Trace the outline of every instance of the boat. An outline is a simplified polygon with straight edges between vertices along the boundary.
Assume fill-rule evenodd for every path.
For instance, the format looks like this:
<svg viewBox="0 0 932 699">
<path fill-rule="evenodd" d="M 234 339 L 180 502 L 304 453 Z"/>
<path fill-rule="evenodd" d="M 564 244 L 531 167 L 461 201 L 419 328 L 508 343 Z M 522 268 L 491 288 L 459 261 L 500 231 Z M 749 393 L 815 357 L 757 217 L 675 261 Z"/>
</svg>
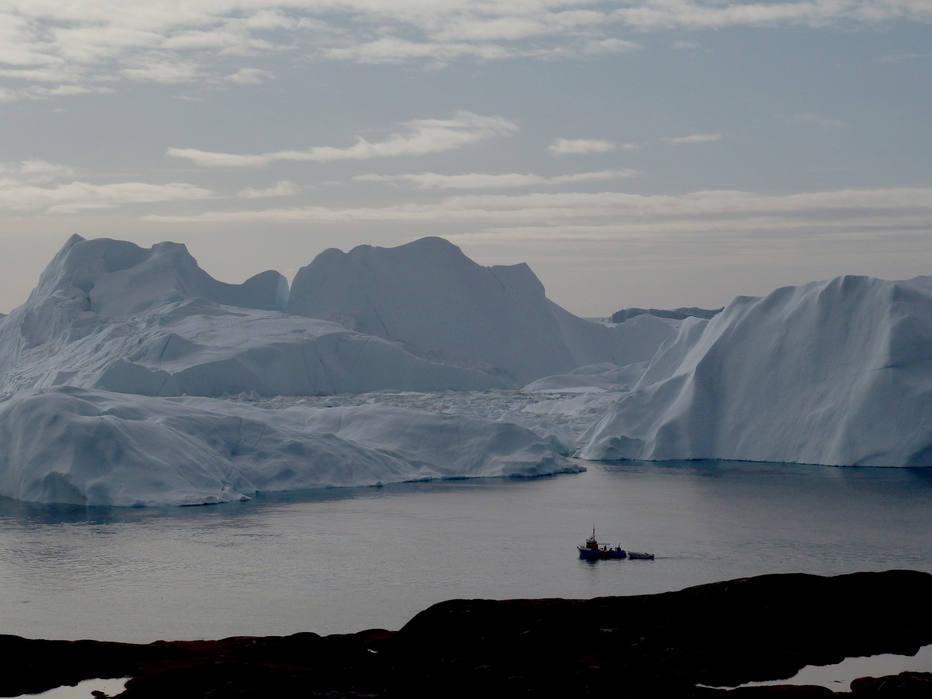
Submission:
<svg viewBox="0 0 932 699">
<path fill-rule="evenodd" d="M 642 560 L 654 560 L 655 556 L 651 553 L 641 552 L 628 552 L 621 548 L 620 545 L 600 545 L 595 534 L 595 527 L 593 527 L 592 535 L 586 539 L 585 544 L 577 546 L 580 559 L 589 560 L 619 559 Z"/>
<path fill-rule="evenodd" d="M 628 558 L 632 560 L 654 560 L 655 558 L 654 554 L 650 553 L 640 552 L 635 552 L 631 551 L 633 552 L 628 552 Z"/>
<path fill-rule="evenodd" d="M 586 540 L 585 545 L 577 546 L 580 559 L 589 560 L 618 559 L 625 559 L 627 556 L 627 552 L 619 546 L 600 545 L 597 540 L 595 534 L 595 529 L 593 526 L 592 535 Z"/>
</svg>

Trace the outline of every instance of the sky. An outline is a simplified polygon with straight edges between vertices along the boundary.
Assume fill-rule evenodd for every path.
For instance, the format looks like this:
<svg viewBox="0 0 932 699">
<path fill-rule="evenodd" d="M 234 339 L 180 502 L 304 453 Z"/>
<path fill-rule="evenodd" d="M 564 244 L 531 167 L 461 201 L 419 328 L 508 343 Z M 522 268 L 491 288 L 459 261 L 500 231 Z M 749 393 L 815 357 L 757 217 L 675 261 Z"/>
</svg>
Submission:
<svg viewBox="0 0 932 699">
<path fill-rule="evenodd" d="M 529 263 L 553 300 L 581 316 L 605 316 L 622 307 L 720 306 L 736 295 L 760 295 L 780 286 L 852 273 L 898 279 L 932 273 L 932 0 L 622 0 L 475 0 L 0 0 L 0 313 L 23 303 L 45 265 L 71 234 L 131 240 L 147 247 L 164 239 L 184 243 L 209 274 L 233 283 L 270 268 L 290 277 L 326 248 L 401 244 L 429 234 L 446 237 L 480 264 Z"/>
</svg>

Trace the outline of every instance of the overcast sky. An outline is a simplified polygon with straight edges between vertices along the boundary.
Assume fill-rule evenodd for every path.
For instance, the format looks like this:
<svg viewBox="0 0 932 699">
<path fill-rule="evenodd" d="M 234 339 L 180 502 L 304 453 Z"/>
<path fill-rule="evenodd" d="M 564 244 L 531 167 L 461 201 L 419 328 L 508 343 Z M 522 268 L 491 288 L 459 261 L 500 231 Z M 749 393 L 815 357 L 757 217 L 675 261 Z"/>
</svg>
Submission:
<svg viewBox="0 0 932 699">
<path fill-rule="evenodd" d="M 761 294 L 779 286 L 852 272 L 899 279 L 932 271 L 932 0 L 626 0 L 618 3 L 581 0 L 170 0 L 0 0 L 0 313 L 22 304 L 47 261 L 72 233 L 128 239 L 147 246 L 162 240 L 183 241 L 211 275 L 232 283 L 272 267 L 290 277 L 324 248 L 397 244 L 426 235 L 445 236 L 481 264 L 529 262 L 555 301 L 581 315 L 602 316 L 624 306 L 721 305 L 737 294 Z"/>
</svg>

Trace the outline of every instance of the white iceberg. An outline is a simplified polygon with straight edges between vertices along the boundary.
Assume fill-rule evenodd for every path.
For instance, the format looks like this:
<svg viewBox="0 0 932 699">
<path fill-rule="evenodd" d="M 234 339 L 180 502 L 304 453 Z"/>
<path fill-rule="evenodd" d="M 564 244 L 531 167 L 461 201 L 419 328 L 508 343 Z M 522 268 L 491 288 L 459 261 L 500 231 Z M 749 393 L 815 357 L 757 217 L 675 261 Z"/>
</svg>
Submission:
<svg viewBox="0 0 932 699">
<path fill-rule="evenodd" d="M 739 297 L 711 320 L 684 319 L 676 339 L 660 348 L 633 389 L 622 395 L 584 437 L 580 456 L 587 459 L 730 459 L 839 465 L 932 467 L 932 276 L 897 282 L 845 275 L 834 280 L 778 289 L 764 298 Z"/>
<path fill-rule="evenodd" d="M 361 245 L 346 253 L 330 248 L 298 272 L 293 282 L 287 310 L 292 313 L 332 320 L 357 331 L 397 341 L 414 354 L 465 367 L 477 368 L 500 378 L 509 385 L 518 386 L 544 376 L 565 373 L 583 365 L 608 362 L 618 365 L 649 359 L 658 346 L 675 332 L 675 327 L 653 316 L 611 327 L 576 317 L 547 299 L 543 285 L 526 264 L 484 267 L 476 264 L 451 243 L 441 238 L 425 238 L 392 249 Z"/>
<path fill-rule="evenodd" d="M 278 272 L 265 272 L 239 284 L 224 284 L 209 277 L 181 245 L 165 243 L 147 249 L 116 240 L 85 240 L 75 235 L 52 261 L 26 303 L 0 319 L 0 495 L 26 500 L 97 505 L 169 505 L 220 502 L 262 492 L 443 478 L 546 475 L 581 468 L 565 456 L 575 449 L 585 459 L 731 459 L 876 466 L 932 466 L 932 276 L 899 283 L 854 276 L 778 290 L 764 298 L 738 298 L 712 319 L 671 320 L 643 314 L 611 327 L 578 318 L 549 301 L 528 266 L 481 267 L 444 240 L 429 238 L 390 250 L 364 246 L 347 253 L 328 250 L 298 274 L 291 289 Z"/>
<path fill-rule="evenodd" d="M 250 392 L 266 396 L 387 390 L 483 389 L 502 385 L 502 380 L 485 372 L 416 357 L 395 342 L 355 332 L 333 322 L 290 315 L 274 309 L 285 307 L 289 288 L 278 272 L 264 272 L 237 286 L 218 282 L 202 271 L 183 246 L 164 242 L 147 250 L 130 243 L 105 239 L 85 240 L 75 235 L 51 262 L 27 302 L 0 323 L 0 394 L 26 389 L 65 385 L 147 395 L 195 395 L 218 396 Z"/>
<path fill-rule="evenodd" d="M 384 405 L 321 408 L 286 402 L 277 407 L 222 397 L 340 394 L 390 390 L 413 391 L 482 390 L 503 386 L 508 381 L 494 368 L 460 365 L 414 354 L 396 341 L 351 330 L 333 321 L 286 313 L 290 289 L 277 272 L 265 272 L 237 285 L 215 281 L 201 269 L 183 246 L 164 242 L 147 250 L 126 242 L 73 236 L 51 262 L 27 302 L 0 320 L 0 494 L 22 500 L 100 505 L 154 505 L 220 502 L 264 491 L 364 485 L 431 478 L 543 475 L 580 468 L 564 458 L 567 446 L 510 422 Z"/>
<path fill-rule="evenodd" d="M 582 470 L 560 454 L 557 445 L 517 425 L 380 405 L 339 408 L 317 408 L 299 404 L 275 409 L 244 402 L 206 398 L 156 398 L 73 388 L 60 388 L 44 391 L 24 391 L 0 403 L 0 494 L 21 500 L 89 505 L 145 506 L 217 503 L 267 492 L 341 486 L 363 486 L 415 480 L 470 477 L 531 477 Z"/>
</svg>

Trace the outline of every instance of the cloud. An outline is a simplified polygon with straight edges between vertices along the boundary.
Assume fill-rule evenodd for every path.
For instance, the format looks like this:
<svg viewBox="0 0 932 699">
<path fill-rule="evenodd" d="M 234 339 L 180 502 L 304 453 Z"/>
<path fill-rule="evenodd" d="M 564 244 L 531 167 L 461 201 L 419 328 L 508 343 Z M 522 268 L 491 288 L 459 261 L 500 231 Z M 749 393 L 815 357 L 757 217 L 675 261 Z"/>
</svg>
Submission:
<svg viewBox="0 0 932 699">
<path fill-rule="evenodd" d="M 788 123 L 795 125 L 806 126 L 814 126 L 825 129 L 843 129 L 848 126 L 847 122 L 836 118 L 826 117 L 819 114 L 809 112 L 792 114 L 786 117 Z"/>
<path fill-rule="evenodd" d="M 0 186 L 0 207 L 16 211 L 33 210 L 48 214 L 69 214 L 87 210 L 106 209 L 132 204 L 203 200 L 213 196 L 211 191 L 183 183 L 171 183 L 160 185 L 136 182 L 105 184 L 100 185 L 76 181 L 66 184 L 60 184 L 53 187 L 40 187 L 32 185 Z"/>
<path fill-rule="evenodd" d="M 226 79 L 231 82 L 242 85 L 253 85 L 261 83 L 274 78 L 273 74 L 267 71 L 257 68 L 242 68 L 232 74 L 228 75 Z"/>
<path fill-rule="evenodd" d="M 430 59 L 438 61 L 448 61 L 456 58 L 469 57 L 490 60 L 505 58 L 508 54 L 505 48 L 492 44 L 457 42 L 420 42 L 394 37 L 386 37 L 368 42 L 348 44 L 344 46 L 325 48 L 322 55 L 332 59 L 374 64 L 385 63 L 399 63 L 415 59 Z"/>
<path fill-rule="evenodd" d="M 38 100 L 54 97 L 71 96 L 83 94 L 109 94 L 114 92 L 113 88 L 105 86 L 88 86 L 73 84 L 60 84 L 52 87 L 48 87 L 41 85 L 31 85 L 27 87 L 18 89 L 0 88 L 0 103 L 7 102 L 15 102 L 27 100 Z"/>
<path fill-rule="evenodd" d="M 696 133 L 684 136 L 672 137 L 664 137 L 660 140 L 671 145 L 680 145 L 706 143 L 720 141 L 723 135 L 719 133 Z"/>
<path fill-rule="evenodd" d="M 615 10 L 612 14 L 613 19 L 631 28 L 643 31 L 653 31 L 667 29 L 718 29 L 741 26 L 746 27 L 801 26 L 816 28 L 841 24 L 869 25 L 897 21 L 914 21 L 927 22 L 932 20 L 932 8 L 923 0 L 890 0 L 883 2 L 868 0 L 778 0 L 774 2 L 742 2 L 734 0 L 676 0 L 668 2 L 657 2 L 643 0 Z"/>
<path fill-rule="evenodd" d="M 142 220 L 164 224 L 220 223 L 235 224 L 315 223 L 422 224 L 432 229 L 440 226 L 472 229 L 469 235 L 490 235 L 489 231 L 520 230 L 562 231 L 563 236 L 587 230 L 617 237 L 666 235 L 673 230 L 691 234 L 720 231 L 743 237 L 757 231 L 771 231 L 790 236 L 845 235 L 847 230 L 874 230 L 879 233 L 932 232 L 932 187 L 820 191 L 778 195 L 726 190 L 701 191 L 672 195 L 647 195 L 618 192 L 583 192 L 456 195 L 425 203 L 402 203 L 389 206 L 329 206 L 319 205 L 249 210 L 210 211 L 192 215 L 145 215 Z"/>
<path fill-rule="evenodd" d="M 138 81 L 148 81 L 166 84 L 175 84 L 193 82 L 202 77 L 197 64 L 190 61 L 171 61 L 161 57 L 148 57 L 133 67 L 125 68 L 120 72 L 124 75 Z"/>
<path fill-rule="evenodd" d="M 34 212 L 48 214 L 69 214 L 87 210 L 106 209 L 132 204 L 204 200 L 214 196 L 211 191 L 186 183 L 151 184 L 138 182 L 126 182 L 98 184 L 74 180 L 69 182 L 61 182 L 74 177 L 75 172 L 70 166 L 39 160 L 25 160 L 11 163 L 0 163 L 0 208 L 9 211 Z"/>
<path fill-rule="evenodd" d="M 270 187 L 262 189 L 244 188 L 237 193 L 237 197 L 247 199 L 252 199 L 282 197 L 291 196 L 299 193 L 302 191 L 300 187 L 291 181 L 283 180 Z"/>
<path fill-rule="evenodd" d="M 168 157 L 186 159 L 201 167 L 263 167 L 277 161 L 324 163 L 343 160 L 363 160 L 388 157 L 424 155 L 460 149 L 490 138 L 510 135 L 518 131 L 517 125 L 501 117 L 480 115 L 462 110 L 449 119 L 431 118 L 410 120 L 400 124 L 400 129 L 383 140 L 374 142 L 358 136 L 354 144 L 346 147 L 316 146 L 303 150 L 287 150 L 255 154 L 234 154 L 173 147 L 165 151 Z"/>
<path fill-rule="evenodd" d="M 590 172 L 575 173 L 548 177 L 535 174 L 509 173 L 502 174 L 476 173 L 450 175 L 429 172 L 425 173 L 389 175 L 369 174 L 358 175 L 352 178 L 356 181 L 395 184 L 406 184 L 422 190 L 477 189 L 507 189 L 537 186 L 547 186 L 593 182 L 601 182 L 634 177 L 639 174 L 636 170 L 626 169 L 615 169 Z"/>
<path fill-rule="evenodd" d="M 623 53 L 637 50 L 642 47 L 634 42 L 617 38 L 607 38 L 603 39 L 590 41 L 584 44 L 582 50 L 584 54 L 593 56 Z"/>
<path fill-rule="evenodd" d="M 554 156 L 571 155 L 579 155 L 611 152 L 616 150 L 616 144 L 606 140 L 558 138 L 546 148 Z"/>
<path fill-rule="evenodd" d="M 31 85 L 41 82 L 74 85 L 92 90 L 95 84 L 120 76 L 124 80 L 181 84 L 199 78 L 250 85 L 250 72 L 242 73 L 243 81 L 231 80 L 229 57 L 286 52 L 323 59 L 369 63 L 527 58 L 540 60 L 579 59 L 636 50 L 632 32 L 717 29 L 726 27 L 869 26 L 900 21 L 932 23 L 932 5 L 926 0 L 758 0 L 630 0 L 619 5 L 598 0 L 523 0 L 511 3 L 464 0 L 375 2 L 371 0 L 193 0 L 185 3 L 144 0 L 105 0 L 62 3 L 49 0 L 6 0 L 0 7 L 0 66 L 6 71 L 22 70 L 17 77 Z M 5 92 L 5 100 L 37 97 L 20 91 Z"/>
<path fill-rule="evenodd" d="M 3 183 L 22 182 L 33 184 L 50 182 L 74 176 L 75 172 L 72 167 L 42 160 L 25 160 L 11 163 L 0 163 L 0 187 Z"/>
</svg>

